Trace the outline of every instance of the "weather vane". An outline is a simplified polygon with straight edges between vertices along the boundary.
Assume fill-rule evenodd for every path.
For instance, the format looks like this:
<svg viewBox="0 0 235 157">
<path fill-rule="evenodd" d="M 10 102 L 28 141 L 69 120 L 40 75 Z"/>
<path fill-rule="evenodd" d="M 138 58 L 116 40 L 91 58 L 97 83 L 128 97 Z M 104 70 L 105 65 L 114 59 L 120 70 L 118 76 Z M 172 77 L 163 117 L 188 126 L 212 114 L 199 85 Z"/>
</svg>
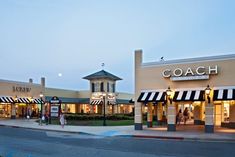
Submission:
<svg viewBox="0 0 235 157">
<path fill-rule="evenodd" d="M 105 63 L 102 63 L 101 66 L 102 66 L 102 70 L 104 70 Z"/>
</svg>

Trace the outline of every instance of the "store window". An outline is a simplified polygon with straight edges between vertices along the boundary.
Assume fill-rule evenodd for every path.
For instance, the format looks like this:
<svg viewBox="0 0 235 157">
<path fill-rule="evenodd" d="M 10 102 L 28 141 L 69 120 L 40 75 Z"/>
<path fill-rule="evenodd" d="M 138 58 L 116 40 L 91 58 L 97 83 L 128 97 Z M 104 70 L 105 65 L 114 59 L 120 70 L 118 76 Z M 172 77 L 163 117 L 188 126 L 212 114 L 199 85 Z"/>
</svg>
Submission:
<svg viewBox="0 0 235 157">
<path fill-rule="evenodd" d="M 100 92 L 100 85 L 97 81 L 94 86 L 96 86 L 94 88 L 94 92 Z"/>
<path fill-rule="evenodd" d="M 101 82 L 100 87 L 100 91 L 103 92 L 104 92 L 104 84 L 105 83 Z"/>
</svg>

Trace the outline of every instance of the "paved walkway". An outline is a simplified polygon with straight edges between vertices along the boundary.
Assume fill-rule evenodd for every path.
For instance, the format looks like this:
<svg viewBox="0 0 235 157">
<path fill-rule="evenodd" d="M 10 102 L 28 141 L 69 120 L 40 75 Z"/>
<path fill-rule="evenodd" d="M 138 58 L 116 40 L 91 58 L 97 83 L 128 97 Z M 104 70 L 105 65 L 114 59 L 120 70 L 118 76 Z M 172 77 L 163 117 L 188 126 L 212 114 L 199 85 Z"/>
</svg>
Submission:
<svg viewBox="0 0 235 157">
<path fill-rule="evenodd" d="M 191 140 L 222 141 L 226 141 L 235 142 L 235 129 L 215 128 L 215 133 L 204 133 L 204 126 L 187 125 L 183 125 L 177 126 L 177 132 L 170 132 L 166 131 L 166 127 L 158 127 L 150 128 L 144 127 L 144 130 L 137 130 L 139 131 L 134 130 L 134 126 L 104 126 L 106 127 L 100 126 L 70 126 L 66 125 L 63 129 L 60 125 L 47 125 L 43 124 L 42 126 L 38 124 L 35 120 L 18 120 L 0 119 L 0 126 L 4 126 L 17 127 L 33 129 L 53 131 L 67 132 L 72 133 L 89 134 L 99 136 L 123 136 L 128 137 L 151 138 L 170 139 L 187 140 Z"/>
</svg>

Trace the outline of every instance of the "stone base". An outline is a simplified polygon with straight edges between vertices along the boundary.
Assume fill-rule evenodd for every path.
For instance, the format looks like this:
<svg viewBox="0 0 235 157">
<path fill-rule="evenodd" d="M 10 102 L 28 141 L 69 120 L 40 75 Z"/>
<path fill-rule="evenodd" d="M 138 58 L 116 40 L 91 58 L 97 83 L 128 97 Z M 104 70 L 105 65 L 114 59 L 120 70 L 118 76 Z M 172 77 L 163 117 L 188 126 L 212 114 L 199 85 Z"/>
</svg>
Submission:
<svg viewBox="0 0 235 157">
<path fill-rule="evenodd" d="M 16 115 L 11 115 L 11 119 L 16 119 Z"/>
<path fill-rule="evenodd" d="M 214 133 L 214 125 L 205 125 L 205 133 Z"/>
<path fill-rule="evenodd" d="M 152 122 L 147 122 L 147 127 L 150 128 L 154 125 L 153 124 Z"/>
<path fill-rule="evenodd" d="M 205 125 L 205 122 L 201 120 L 194 120 L 194 125 Z"/>
<path fill-rule="evenodd" d="M 176 125 L 174 124 L 168 124 L 167 127 L 167 131 L 176 131 Z"/>
<path fill-rule="evenodd" d="M 141 123 L 135 123 L 135 130 L 143 130 L 143 124 Z"/>
</svg>

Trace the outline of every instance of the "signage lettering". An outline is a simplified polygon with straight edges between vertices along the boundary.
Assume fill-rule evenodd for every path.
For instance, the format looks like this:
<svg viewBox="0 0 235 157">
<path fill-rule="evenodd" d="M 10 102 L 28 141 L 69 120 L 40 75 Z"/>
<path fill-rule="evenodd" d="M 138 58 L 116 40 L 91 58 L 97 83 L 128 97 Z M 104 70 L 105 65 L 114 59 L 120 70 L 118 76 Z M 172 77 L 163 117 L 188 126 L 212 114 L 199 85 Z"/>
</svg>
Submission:
<svg viewBox="0 0 235 157">
<path fill-rule="evenodd" d="M 218 74 L 218 66 L 216 65 L 214 66 L 209 66 L 207 67 L 203 66 L 199 66 L 193 69 L 189 67 L 185 69 L 179 68 L 178 67 L 172 70 L 170 69 L 166 69 L 163 71 L 162 72 L 162 76 L 166 78 L 171 78 L 172 81 L 181 80 L 196 80 L 205 79 L 209 79 L 209 75 L 216 74 Z M 206 76 L 204 77 L 198 77 L 200 76 Z"/>
<path fill-rule="evenodd" d="M 31 88 L 27 87 L 15 86 L 13 86 L 13 92 L 18 92 L 27 93 L 31 91 Z"/>
</svg>

